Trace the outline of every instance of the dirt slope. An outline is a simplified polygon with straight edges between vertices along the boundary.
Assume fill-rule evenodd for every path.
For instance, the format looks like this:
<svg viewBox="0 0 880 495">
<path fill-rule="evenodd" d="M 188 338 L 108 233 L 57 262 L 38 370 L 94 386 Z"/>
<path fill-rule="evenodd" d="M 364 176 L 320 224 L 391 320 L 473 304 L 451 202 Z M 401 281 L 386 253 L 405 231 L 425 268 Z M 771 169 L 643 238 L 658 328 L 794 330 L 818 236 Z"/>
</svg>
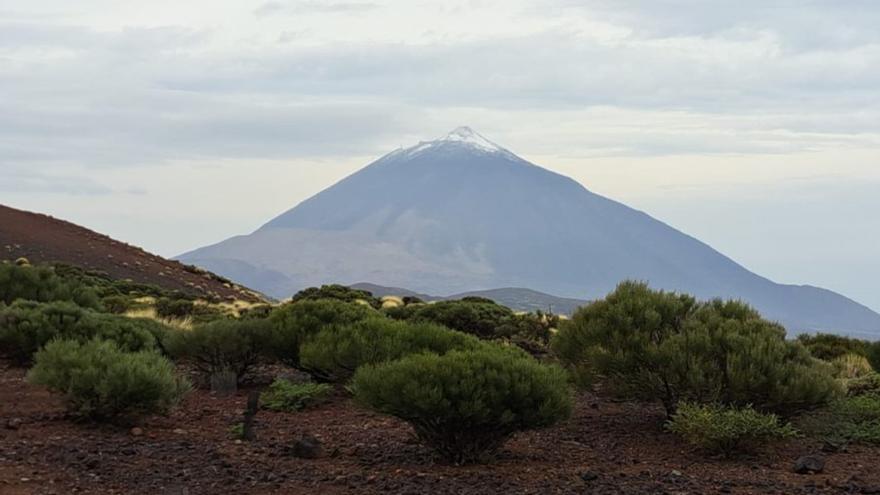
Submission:
<svg viewBox="0 0 880 495">
<path fill-rule="evenodd" d="M 59 262 L 106 274 L 115 279 L 129 279 L 135 282 L 149 284 L 202 297 L 213 296 L 223 299 L 232 298 L 253 301 L 263 299 L 260 295 L 214 274 L 148 253 L 142 249 L 119 241 L 74 224 L 45 215 L 20 210 L 0 205 L 0 260 L 13 260 L 23 256 L 32 263 Z"/>
</svg>

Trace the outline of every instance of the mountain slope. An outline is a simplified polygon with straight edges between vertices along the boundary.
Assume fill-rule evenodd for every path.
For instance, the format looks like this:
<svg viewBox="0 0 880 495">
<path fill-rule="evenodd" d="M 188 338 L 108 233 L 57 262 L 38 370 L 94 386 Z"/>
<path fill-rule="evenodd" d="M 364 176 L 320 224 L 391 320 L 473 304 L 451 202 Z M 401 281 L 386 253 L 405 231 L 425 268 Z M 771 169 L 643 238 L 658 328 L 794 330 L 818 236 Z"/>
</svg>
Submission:
<svg viewBox="0 0 880 495">
<path fill-rule="evenodd" d="M 33 263 L 63 263 L 106 274 L 115 279 L 129 279 L 135 282 L 153 285 L 201 297 L 210 296 L 256 301 L 261 300 L 261 296 L 248 289 L 233 284 L 211 273 L 186 266 L 177 261 L 168 260 L 77 225 L 45 215 L 15 209 L 0 205 L 0 260 L 14 260 L 22 256 Z"/>
<path fill-rule="evenodd" d="M 233 259 L 273 275 L 272 282 L 250 281 L 254 286 L 281 297 L 305 286 L 333 282 L 348 284 L 364 280 L 429 293 L 451 293 L 502 287 L 524 287 L 568 297 L 589 299 L 603 296 L 623 279 L 645 280 L 655 287 L 689 292 L 701 297 L 738 297 L 752 303 L 768 316 L 781 321 L 794 330 L 838 330 L 854 333 L 880 333 L 880 315 L 837 294 L 815 288 L 779 285 L 752 273 L 705 244 L 641 212 L 591 192 L 573 180 L 527 162 L 466 128 L 457 129 L 443 138 L 393 152 L 275 218 L 250 235 L 238 237 L 182 255 L 181 259 L 217 270 L 233 278 L 245 274 L 223 270 Z"/>
</svg>

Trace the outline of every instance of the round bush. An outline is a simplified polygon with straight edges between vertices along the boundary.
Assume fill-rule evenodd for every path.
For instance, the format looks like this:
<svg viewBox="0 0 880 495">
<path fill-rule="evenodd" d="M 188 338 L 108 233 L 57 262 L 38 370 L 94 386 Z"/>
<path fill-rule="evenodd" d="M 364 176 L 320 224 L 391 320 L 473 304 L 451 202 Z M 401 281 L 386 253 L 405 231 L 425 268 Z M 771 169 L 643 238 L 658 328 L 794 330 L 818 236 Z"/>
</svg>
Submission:
<svg viewBox="0 0 880 495">
<path fill-rule="evenodd" d="M 430 323 L 410 323 L 375 317 L 345 326 L 327 326 L 301 346 L 301 367 L 322 380 L 342 381 L 351 377 L 357 368 L 363 365 L 393 360 L 413 353 L 428 352 L 442 354 L 452 350 L 475 349 L 484 343 L 472 336 Z"/>
<path fill-rule="evenodd" d="M 123 417 L 131 419 L 150 414 L 166 412 L 179 401 L 189 389 L 189 383 L 175 377 L 173 367 L 169 361 L 155 353 L 146 351 L 134 353 L 123 352 L 114 342 L 95 340 L 84 343 L 66 340 L 54 340 L 36 354 L 35 365 L 28 375 L 30 381 L 64 394 L 68 409 L 74 414 L 93 419 L 103 420 Z"/>
<path fill-rule="evenodd" d="M 270 314 L 269 319 L 273 327 L 272 348 L 275 357 L 289 366 L 300 367 L 300 346 L 311 336 L 319 332 L 322 328 L 332 325 L 345 325 L 376 316 L 376 312 L 367 306 L 328 299 L 318 300 L 305 299 L 294 303 L 287 304 L 275 310 Z"/>
<path fill-rule="evenodd" d="M 400 418 L 411 424 L 420 439 L 448 461 L 458 464 L 485 460 L 502 446 L 515 432 L 549 426 L 570 416 L 571 400 L 566 373 L 558 367 L 540 364 L 531 358 L 489 345 L 471 351 L 453 351 L 441 356 L 434 354 L 416 354 L 398 360 L 359 368 L 354 377 L 352 386 L 356 399 L 361 403 L 380 412 Z"/>
</svg>

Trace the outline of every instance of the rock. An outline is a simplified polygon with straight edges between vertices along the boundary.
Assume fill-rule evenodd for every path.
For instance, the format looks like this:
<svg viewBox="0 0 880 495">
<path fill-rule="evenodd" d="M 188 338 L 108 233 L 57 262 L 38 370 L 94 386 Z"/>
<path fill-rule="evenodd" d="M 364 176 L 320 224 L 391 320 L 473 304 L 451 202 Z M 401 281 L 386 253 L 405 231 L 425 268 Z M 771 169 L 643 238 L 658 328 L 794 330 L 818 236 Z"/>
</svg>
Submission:
<svg viewBox="0 0 880 495">
<path fill-rule="evenodd" d="M 186 434 L 187 432 L 186 430 L 179 428 L 177 428 L 172 431 L 172 432 L 179 435 Z"/>
<path fill-rule="evenodd" d="M 130 431 L 130 435 L 137 437 L 141 436 L 144 434 L 144 430 L 142 428 L 138 427 L 133 427 Z"/>
<path fill-rule="evenodd" d="M 860 493 L 865 494 L 880 494 L 880 485 L 870 485 L 868 486 L 862 486 L 859 491 Z"/>
<path fill-rule="evenodd" d="M 315 459 L 323 456 L 323 448 L 321 442 L 312 435 L 306 434 L 295 442 L 291 450 L 291 454 L 296 457 L 310 459 Z"/>
<path fill-rule="evenodd" d="M 798 458 L 793 467 L 793 472 L 800 474 L 813 474 L 820 473 L 824 470 L 825 464 L 825 460 L 822 456 L 814 455 L 809 455 Z"/>
<path fill-rule="evenodd" d="M 670 474 L 674 477 L 679 477 L 683 476 L 682 472 L 678 470 L 672 470 Z"/>
<path fill-rule="evenodd" d="M 18 430 L 21 426 L 23 421 L 19 418 L 11 418 L 7 421 L 6 426 L 6 428 L 12 430 Z"/>
<path fill-rule="evenodd" d="M 600 476 L 596 473 L 591 471 L 586 471 L 580 474 L 580 476 L 583 481 L 588 482 L 596 480 Z"/>
</svg>

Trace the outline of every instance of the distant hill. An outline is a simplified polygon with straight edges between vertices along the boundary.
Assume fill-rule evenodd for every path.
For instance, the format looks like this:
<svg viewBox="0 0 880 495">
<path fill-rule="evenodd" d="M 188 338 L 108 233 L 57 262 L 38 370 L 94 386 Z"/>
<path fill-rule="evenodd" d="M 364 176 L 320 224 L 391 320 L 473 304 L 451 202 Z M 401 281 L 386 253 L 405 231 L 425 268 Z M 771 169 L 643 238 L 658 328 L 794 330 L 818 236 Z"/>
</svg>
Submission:
<svg viewBox="0 0 880 495">
<path fill-rule="evenodd" d="M 225 299 L 232 298 L 250 301 L 262 300 L 263 296 L 212 273 L 157 256 L 140 249 L 74 224 L 45 215 L 15 209 L 0 205 L 0 260 L 14 260 L 21 257 L 27 258 L 31 263 L 64 263 L 110 276 L 115 279 L 129 279 L 137 283 L 149 284 L 199 297 L 214 296 Z"/>
<path fill-rule="evenodd" d="M 880 339 L 880 314 L 837 293 L 810 286 L 781 285 L 757 275 L 702 242 L 628 206 L 590 192 L 574 180 L 530 163 L 467 128 L 459 128 L 442 138 L 392 152 L 266 223 L 259 230 L 184 254 L 179 258 L 247 283 L 274 296 L 288 297 L 301 288 L 328 283 L 350 284 L 365 280 L 386 286 L 403 287 L 429 294 L 448 294 L 500 287 L 522 287 L 576 299 L 593 299 L 604 296 L 625 278 L 645 281 L 655 288 L 688 292 L 702 299 L 717 297 L 745 299 L 768 317 L 785 324 L 792 333 L 823 330 Z"/>
<path fill-rule="evenodd" d="M 502 288 L 467 292 L 446 296 L 436 296 L 419 293 L 406 289 L 394 287 L 386 287 L 370 283 L 357 283 L 349 286 L 356 289 L 367 290 L 377 297 L 381 297 L 390 295 L 403 297 L 408 296 L 414 296 L 426 301 L 436 301 L 458 299 L 471 296 L 484 297 L 515 310 L 532 312 L 536 311 L 551 312 L 555 314 L 570 315 L 579 307 L 585 305 L 588 301 L 576 299 L 559 297 L 525 288 Z"/>
</svg>

